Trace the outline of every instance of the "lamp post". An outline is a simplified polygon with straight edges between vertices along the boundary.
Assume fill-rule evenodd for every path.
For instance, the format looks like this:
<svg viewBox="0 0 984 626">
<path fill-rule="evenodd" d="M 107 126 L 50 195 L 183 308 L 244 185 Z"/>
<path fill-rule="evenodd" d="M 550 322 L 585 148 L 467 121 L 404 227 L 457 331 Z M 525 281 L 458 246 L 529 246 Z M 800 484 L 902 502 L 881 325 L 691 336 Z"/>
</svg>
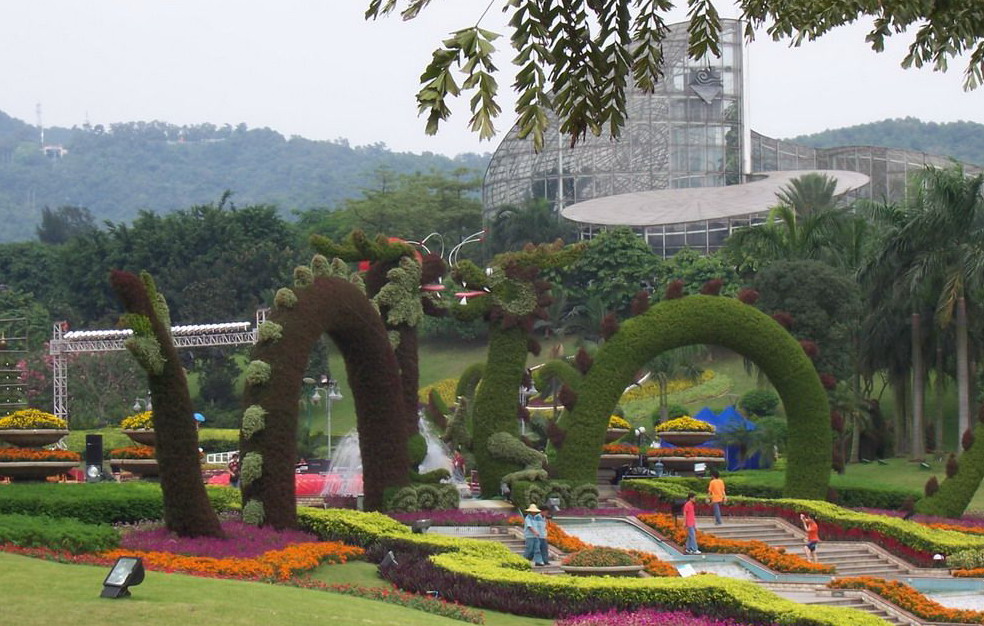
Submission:
<svg viewBox="0 0 984 626">
<path fill-rule="evenodd" d="M 314 389 L 311 399 L 312 403 L 316 404 L 320 403 L 321 397 L 320 391 L 325 391 L 326 405 L 326 432 L 328 447 L 327 455 L 330 460 L 332 453 L 331 424 L 331 414 L 333 402 L 343 399 L 336 380 L 332 378 L 327 374 L 321 374 L 318 385 Z"/>
<path fill-rule="evenodd" d="M 640 468 L 646 468 L 645 461 L 646 456 L 643 446 L 643 442 L 646 429 L 643 425 L 635 429 L 634 432 L 637 438 L 637 444 L 639 456 L 638 463 Z"/>
</svg>

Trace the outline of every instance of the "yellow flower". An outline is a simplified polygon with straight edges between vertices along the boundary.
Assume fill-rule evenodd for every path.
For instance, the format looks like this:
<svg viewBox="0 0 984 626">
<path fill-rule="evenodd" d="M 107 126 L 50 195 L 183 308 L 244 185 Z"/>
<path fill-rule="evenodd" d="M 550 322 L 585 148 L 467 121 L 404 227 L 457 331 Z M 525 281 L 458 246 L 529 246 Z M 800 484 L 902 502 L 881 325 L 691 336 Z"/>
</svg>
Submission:
<svg viewBox="0 0 984 626">
<path fill-rule="evenodd" d="M 631 427 L 628 421 L 621 417 L 617 415 L 611 415 L 609 421 L 608 428 L 615 429 L 630 429 Z"/>
<path fill-rule="evenodd" d="M 127 430 L 150 429 L 154 428 L 152 411 L 146 411 L 126 417 L 122 420 L 120 425 L 122 429 Z"/>
<path fill-rule="evenodd" d="M 66 429 L 68 426 L 67 421 L 52 414 L 36 409 L 30 408 L 16 411 L 8 415 L 0 420 L 0 429 Z"/>
<path fill-rule="evenodd" d="M 715 427 L 708 423 L 688 416 L 684 416 L 666 422 L 655 427 L 655 432 L 715 432 Z"/>
</svg>

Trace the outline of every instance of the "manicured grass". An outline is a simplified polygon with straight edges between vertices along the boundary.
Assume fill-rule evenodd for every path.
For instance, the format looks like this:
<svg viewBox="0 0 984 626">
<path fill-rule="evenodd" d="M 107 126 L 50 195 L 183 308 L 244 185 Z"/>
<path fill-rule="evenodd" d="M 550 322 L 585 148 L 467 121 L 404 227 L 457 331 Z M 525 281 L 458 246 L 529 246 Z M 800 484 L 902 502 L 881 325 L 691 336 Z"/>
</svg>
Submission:
<svg viewBox="0 0 984 626">
<path fill-rule="evenodd" d="M 214 579 L 148 571 L 142 585 L 133 587 L 131 598 L 113 600 L 100 598 L 101 585 L 108 568 L 60 564 L 0 552 L 0 585 L 3 589 L 3 623 L 26 625 L 120 623 L 169 625 L 182 623 L 254 626 L 258 624 L 292 625 L 330 620 L 333 625 L 363 625 L 451 626 L 462 622 L 391 604 L 331 593 L 261 583 Z M 486 623 L 495 626 L 547 626 L 550 621 L 487 612 Z M 326 573 L 321 579 L 334 582 Z M 329 566 L 343 570 L 349 566 Z M 342 573 L 339 578 L 353 578 Z M 375 568 L 362 562 L 363 567 Z"/>
</svg>

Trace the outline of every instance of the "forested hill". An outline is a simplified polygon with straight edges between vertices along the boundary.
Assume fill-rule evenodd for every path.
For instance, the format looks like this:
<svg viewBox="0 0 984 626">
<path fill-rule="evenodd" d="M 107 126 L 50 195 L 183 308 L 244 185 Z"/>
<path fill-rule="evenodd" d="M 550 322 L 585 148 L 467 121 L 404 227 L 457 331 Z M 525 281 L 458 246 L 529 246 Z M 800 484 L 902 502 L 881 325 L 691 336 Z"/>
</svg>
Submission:
<svg viewBox="0 0 984 626">
<path fill-rule="evenodd" d="M 483 173 L 491 155 L 466 154 L 453 158 L 430 153 L 418 154 L 391 152 L 382 144 L 352 148 L 345 140 L 315 141 L 297 137 L 287 138 L 269 129 L 249 129 L 245 125 L 216 127 L 210 124 L 180 127 L 162 122 L 137 122 L 69 129 L 45 128 L 45 145 L 65 148 L 60 157 L 52 149 L 47 156 L 40 150 L 38 129 L 0 112 L 0 242 L 33 240 L 43 207 L 78 206 L 88 208 L 99 224 L 105 220 L 130 223 L 142 209 L 162 213 L 218 201 L 226 190 L 232 190 L 235 204 L 275 204 L 286 216 L 295 210 L 337 206 L 342 199 L 359 197 L 361 190 L 373 187 L 381 167 L 398 174 L 435 171 L 450 172 L 461 167 Z"/>
<path fill-rule="evenodd" d="M 963 121 L 947 123 L 924 122 L 912 117 L 892 119 L 794 137 L 790 141 L 809 146 L 822 148 L 851 145 L 868 145 L 916 150 L 936 155 L 948 156 L 969 164 L 984 165 L 984 124 Z"/>
</svg>

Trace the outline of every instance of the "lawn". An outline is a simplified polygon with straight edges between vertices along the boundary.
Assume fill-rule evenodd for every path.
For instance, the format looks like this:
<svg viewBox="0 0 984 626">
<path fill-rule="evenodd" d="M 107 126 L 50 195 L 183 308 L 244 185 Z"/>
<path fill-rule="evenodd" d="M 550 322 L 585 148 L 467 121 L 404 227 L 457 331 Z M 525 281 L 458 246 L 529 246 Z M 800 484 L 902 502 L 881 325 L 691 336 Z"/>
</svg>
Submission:
<svg viewBox="0 0 984 626">
<path fill-rule="evenodd" d="M 183 623 L 237 625 L 291 625 L 330 620 L 333 626 L 355 625 L 462 626 L 462 622 L 391 604 L 325 592 L 259 583 L 197 577 L 148 571 L 142 584 L 133 588 L 131 598 L 113 600 L 100 598 L 101 585 L 108 568 L 61 564 L 0 552 L 0 585 L 3 589 L 3 623 L 27 625 L 117 623 L 169 625 Z M 357 562 L 320 568 L 319 577 L 327 582 L 366 584 L 375 566 Z M 492 626 L 547 626 L 552 621 L 486 612 L 486 623 Z"/>
</svg>

